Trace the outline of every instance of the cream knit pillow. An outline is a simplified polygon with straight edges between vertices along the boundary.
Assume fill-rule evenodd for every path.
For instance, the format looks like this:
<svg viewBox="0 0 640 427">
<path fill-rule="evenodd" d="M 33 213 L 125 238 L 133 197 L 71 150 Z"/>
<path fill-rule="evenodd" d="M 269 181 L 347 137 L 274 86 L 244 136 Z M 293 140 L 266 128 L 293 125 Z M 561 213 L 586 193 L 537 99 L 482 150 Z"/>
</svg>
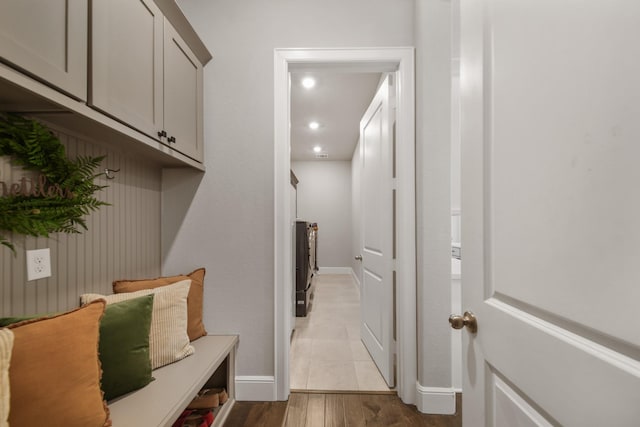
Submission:
<svg viewBox="0 0 640 427">
<path fill-rule="evenodd" d="M 8 423 L 10 404 L 10 389 L 9 370 L 14 338 L 13 332 L 9 329 L 0 329 L 0 427 L 8 427 Z"/>
<path fill-rule="evenodd" d="M 152 370 L 181 359 L 194 353 L 194 349 L 191 345 L 187 333 L 187 297 L 192 280 L 187 279 L 164 287 L 133 292 L 116 294 L 106 296 L 98 294 L 82 294 L 80 303 L 84 304 L 97 299 L 105 299 L 108 304 L 119 302 L 154 293 L 154 298 L 150 334 L 149 346 Z"/>
</svg>

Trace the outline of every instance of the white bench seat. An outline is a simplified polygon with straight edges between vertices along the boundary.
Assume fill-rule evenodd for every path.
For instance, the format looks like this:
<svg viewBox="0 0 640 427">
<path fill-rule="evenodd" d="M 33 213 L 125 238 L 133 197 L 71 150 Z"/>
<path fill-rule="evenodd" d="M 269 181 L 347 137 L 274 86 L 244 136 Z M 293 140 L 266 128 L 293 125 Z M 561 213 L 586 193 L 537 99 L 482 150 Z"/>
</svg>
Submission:
<svg viewBox="0 0 640 427">
<path fill-rule="evenodd" d="M 227 391 L 229 395 L 229 399 L 218 412 L 214 421 L 214 426 L 222 425 L 235 401 L 234 381 L 235 371 L 235 348 L 238 341 L 238 336 L 219 336 L 209 335 L 192 342 L 196 353 L 179 361 L 154 370 L 152 374 L 155 380 L 143 388 L 113 400 L 109 402 L 110 414 L 114 427 L 151 426 L 171 426 L 227 357 L 229 357 L 227 367 Z"/>
</svg>

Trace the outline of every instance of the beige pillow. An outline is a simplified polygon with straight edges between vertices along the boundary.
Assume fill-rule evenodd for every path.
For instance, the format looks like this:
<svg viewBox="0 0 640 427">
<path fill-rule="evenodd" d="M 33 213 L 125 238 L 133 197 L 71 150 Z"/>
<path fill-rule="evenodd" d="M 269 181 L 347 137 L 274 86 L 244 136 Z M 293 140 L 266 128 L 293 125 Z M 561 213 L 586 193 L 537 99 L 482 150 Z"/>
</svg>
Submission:
<svg viewBox="0 0 640 427">
<path fill-rule="evenodd" d="M 14 338 L 13 332 L 9 329 L 0 329 L 0 427 L 7 427 L 8 425 L 9 410 L 10 406 L 10 391 L 9 370 Z"/>
<path fill-rule="evenodd" d="M 199 268 L 188 274 L 150 279 L 124 280 L 113 281 L 113 293 L 120 293 L 133 292 L 145 289 L 152 289 L 172 284 L 185 279 L 191 279 L 191 285 L 187 299 L 188 321 L 187 332 L 191 341 L 193 341 L 203 336 L 207 335 L 203 322 L 203 297 L 205 269 Z"/>
<path fill-rule="evenodd" d="M 80 297 L 83 304 L 97 299 L 105 299 L 108 304 L 124 301 L 146 295 L 154 294 L 154 299 L 149 342 L 152 370 L 176 361 L 194 353 L 194 349 L 191 345 L 187 333 L 187 301 L 191 280 L 187 279 L 168 286 L 159 288 L 119 294 L 114 294 L 106 296 L 98 294 L 85 294 Z"/>
</svg>

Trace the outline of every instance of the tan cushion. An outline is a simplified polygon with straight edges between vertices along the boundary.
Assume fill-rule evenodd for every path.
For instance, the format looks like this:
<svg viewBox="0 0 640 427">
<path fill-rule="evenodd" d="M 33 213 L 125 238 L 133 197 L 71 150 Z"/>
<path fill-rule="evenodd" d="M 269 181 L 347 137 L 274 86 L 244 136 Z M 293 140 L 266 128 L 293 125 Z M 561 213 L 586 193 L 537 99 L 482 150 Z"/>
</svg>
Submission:
<svg viewBox="0 0 640 427">
<path fill-rule="evenodd" d="M 11 403 L 9 422 L 11 426 L 21 426 L 42 425 L 71 427 L 110 426 L 109 413 L 100 387 L 101 371 L 98 355 L 98 341 L 100 320 L 104 312 L 105 301 L 99 300 L 75 310 L 52 317 L 25 321 L 10 326 L 15 337 L 9 375 L 10 379 Z"/>
<path fill-rule="evenodd" d="M 98 294 L 81 294 L 81 302 L 84 303 L 98 299 L 105 299 L 108 304 L 119 302 L 154 293 L 154 298 L 149 342 L 149 347 L 152 370 L 181 359 L 195 352 L 191 345 L 186 331 L 187 323 L 187 296 L 189 291 L 191 280 L 187 279 L 177 283 L 159 288 L 119 294 L 114 294 L 106 296 Z"/>
<path fill-rule="evenodd" d="M 9 371 L 12 352 L 14 339 L 14 335 L 11 329 L 0 329 L 0 427 L 8 427 L 8 421 L 10 405 L 10 390 Z"/>
<path fill-rule="evenodd" d="M 188 323 L 187 332 L 190 340 L 192 341 L 203 336 L 207 335 L 203 322 L 203 297 L 205 269 L 200 268 L 186 275 L 179 275 L 152 279 L 130 280 L 119 280 L 113 282 L 113 293 L 120 293 L 133 292 L 146 289 L 152 289 L 172 284 L 185 279 L 191 279 L 191 286 L 187 300 L 188 312 Z"/>
</svg>

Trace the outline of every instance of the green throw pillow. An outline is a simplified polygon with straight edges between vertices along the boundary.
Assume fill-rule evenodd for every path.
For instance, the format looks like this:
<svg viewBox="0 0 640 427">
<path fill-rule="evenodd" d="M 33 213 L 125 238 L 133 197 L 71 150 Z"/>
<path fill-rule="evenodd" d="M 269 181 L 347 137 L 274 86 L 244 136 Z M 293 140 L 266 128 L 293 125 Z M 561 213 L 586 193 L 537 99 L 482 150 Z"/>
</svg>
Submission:
<svg viewBox="0 0 640 427">
<path fill-rule="evenodd" d="M 0 327 L 6 327 L 12 324 L 24 321 L 42 317 L 46 317 L 49 315 L 33 315 L 29 316 L 11 317 L 0 318 Z"/>
<path fill-rule="evenodd" d="M 153 304 L 153 295 L 147 295 L 141 297 L 107 305 L 100 325 L 99 356 L 102 367 L 103 373 L 101 382 L 105 400 L 109 400 L 143 387 L 153 380 L 149 350 L 149 337 Z"/>
<path fill-rule="evenodd" d="M 151 364 L 149 350 L 149 338 L 153 305 L 153 294 L 137 298 L 107 305 L 100 323 L 99 354 L 102 370 L 101 386 L 104 393 L 106 401 L 143 387 L 153 380 L 151 373 Z M 37 315 L 8 317 L 0 318 L 0 327 L 5 327 L 9 325 L 27 320 L 51 316 L 51 314 L 39 314 Z"/>
</svg>

